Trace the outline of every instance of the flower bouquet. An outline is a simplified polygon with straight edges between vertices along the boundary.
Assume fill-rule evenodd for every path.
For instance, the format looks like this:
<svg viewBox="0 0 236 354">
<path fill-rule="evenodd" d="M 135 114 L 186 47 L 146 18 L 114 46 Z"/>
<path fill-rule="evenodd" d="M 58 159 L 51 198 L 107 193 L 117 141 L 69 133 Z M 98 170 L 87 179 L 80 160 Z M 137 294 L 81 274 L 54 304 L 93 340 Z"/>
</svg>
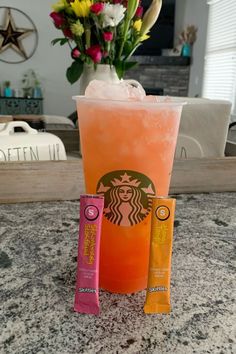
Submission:
<svg viewBox="0 0 236 354">
<path fill-rule="evenodd" d="M 61 31 L 64 36 L 53 40 L 52 44 L 60 43 L 60 45 L 69 44 L 73 61 L 72 65 L 67 70 L 66 75 L 68 80 L 71 84 L 77 81 L 80 77 L 83 71 L 84 64 L 94 65 L 96 70 L 96 64 L 108 64 L 115 67 L 118 77 L 123 78 L 125 71 L 137 64 L 128 60 L 141 43 L 149 38 L 149 31 L 156 21 L 159 15 L 162 4 L 162 0 L 153 0 L 150 6 L 144 14 L 141 0 L 60 0 L 52 6 L 53 11 L 50 15 L 53 20 L 55 27 Z"/>
<path fill-rule="evenodd" d="M 197 32 L 198 28 L 193 25 L 189 25 L 180 33 L 179 37 L 179 41 L 182 46 L 181 54 L 182 56 L 191 57 L 191 55 L 192 47 L 197 38 Z"/>
<path fill-rule="evenodd" d="M 197 33 L 198 29 L 197 27 L 193 25 L 189 25 L 181 32 L 179 36 L 179 40 L 181 44 L 186 44 L 193 45 L 197 38 Z"/>
</svg>

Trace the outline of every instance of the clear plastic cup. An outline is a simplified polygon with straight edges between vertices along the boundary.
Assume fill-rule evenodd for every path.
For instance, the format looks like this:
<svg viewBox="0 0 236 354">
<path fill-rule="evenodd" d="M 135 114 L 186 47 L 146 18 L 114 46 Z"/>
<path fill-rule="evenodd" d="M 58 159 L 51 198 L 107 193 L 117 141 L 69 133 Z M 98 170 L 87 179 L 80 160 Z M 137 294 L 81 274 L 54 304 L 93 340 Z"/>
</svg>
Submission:
<svg viewBox="0 0 236 354">
<path fill-rule="evenodd" d="M 76 100 L 86 189 L 86 193 L 95 193 L 103 195 L 105 199 L 104 213 L 102 227 L 100 262 L 100 287 L 112 292 L 123 293 L 130 293 L 144 289 L 147 284 L 150 234 L 150 221 L 151 201 L 153 196 L 168 196 L 169 187 L 177 138 L 183 103 L 143 101 L 123 101 L 89 98 L 82 96 L 75 96 Z"/>
</svg>

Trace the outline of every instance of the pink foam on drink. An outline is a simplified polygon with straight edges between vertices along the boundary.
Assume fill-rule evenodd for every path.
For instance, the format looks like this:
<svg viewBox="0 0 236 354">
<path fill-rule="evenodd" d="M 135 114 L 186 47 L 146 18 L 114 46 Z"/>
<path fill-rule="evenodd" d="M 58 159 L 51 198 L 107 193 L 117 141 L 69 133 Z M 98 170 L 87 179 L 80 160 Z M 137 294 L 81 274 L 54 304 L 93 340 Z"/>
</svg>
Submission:
<svg viewBox="0 0 236 354">
<path fill-rule="evenodd" d="M 94 195 L 81 195 L 80 200 L 80 222 L 79 233 L 78 248 L 77 269 L 76 288 L 75 292 L 74 311 L 89 314 L 99 314 L 99 264 L 100 246 L 101 226 L 104 203 L 104 199 L 102 196 Z"/>
</svg>

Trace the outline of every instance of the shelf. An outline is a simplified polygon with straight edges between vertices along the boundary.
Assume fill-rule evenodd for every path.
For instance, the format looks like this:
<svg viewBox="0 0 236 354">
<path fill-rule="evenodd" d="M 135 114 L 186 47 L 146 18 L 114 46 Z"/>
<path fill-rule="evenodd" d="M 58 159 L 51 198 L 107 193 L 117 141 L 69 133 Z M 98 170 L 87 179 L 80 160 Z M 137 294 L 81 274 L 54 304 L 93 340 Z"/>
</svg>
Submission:
<svg viewBox="0 0 236 354">
<path fill-rule="evenodd" d="M 0 164 L 0 203 L 10 203 L 39 201 L 62 200 L 70 200 L 79 199 L 81 193 L 85 193 L 82 163 L 81 158 L 75 157 L 66 161 L 50 161 L 3 163 Z M 173 170 L 170 189 L 170 194 L 187 193 L 228 192 L 236 192 L 236 157 L 224 157 L 222 158 L 213 158 L 191 159 L 175 160 Z"/>
<path fill-rule="evenodd" d="M 131 59 L 138 62 L 140 66 L 141 65 L 149 65 L 168 66 L 189 66 L 191 63 L 191 59 L 190 57 L 176 56 L 133 56 Z"/>
<path fill-rule="evenodd" d="M 12 97 L 0 97 L 0 114 L 5 115 L 9 115 L 30 114 L 43 114 L 43 98 L 26 98 L 18 97 L 20 98 Z"/>
</svg>

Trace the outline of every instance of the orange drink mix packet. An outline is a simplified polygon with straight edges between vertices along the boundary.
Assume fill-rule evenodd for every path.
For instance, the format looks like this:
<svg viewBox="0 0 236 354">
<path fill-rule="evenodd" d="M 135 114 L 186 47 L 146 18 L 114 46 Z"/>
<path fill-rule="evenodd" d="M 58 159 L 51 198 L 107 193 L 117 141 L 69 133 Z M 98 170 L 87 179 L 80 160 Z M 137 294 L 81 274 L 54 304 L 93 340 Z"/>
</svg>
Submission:
<svg viewBox="0 0 236 354">
<path fill-rule="evenodd" d="M 176 200 L 171 198 L 161 198 L 157 197 L 153 198 L 152 211 L 151 234 L 148 282 L 146 294 L 146 299 L 144 307 L 144 313 L 169 313 L 171 309 L 170 302 L 170 289 L 171 267 L 171 262 L 173 238 L 173 232 L 174 216 Z"/>
</svg>

